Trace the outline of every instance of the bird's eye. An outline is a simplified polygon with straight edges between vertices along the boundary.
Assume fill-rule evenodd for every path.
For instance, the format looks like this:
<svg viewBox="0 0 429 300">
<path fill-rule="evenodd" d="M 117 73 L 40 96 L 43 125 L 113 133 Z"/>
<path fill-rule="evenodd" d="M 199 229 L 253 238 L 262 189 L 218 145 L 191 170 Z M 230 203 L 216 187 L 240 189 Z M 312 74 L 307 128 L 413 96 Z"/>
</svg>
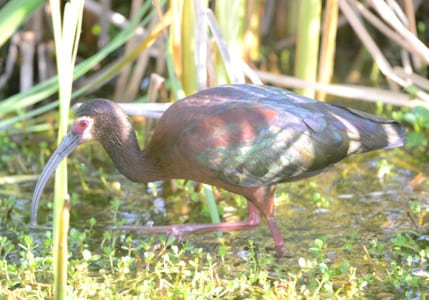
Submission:
<svg viewBox="0 0 429 300">
<path fill-rule="evenodd" d="M 88 121 L 86 120 L 80 120 L 79 123 L 79 127 L 83 129 L 87 127 L 88 125 Z"/>
<path fill-rule="evenodd" d="M 81 135 L 87 131 L 89 131 L 90 128 L 92 124 L 91 123 L 91 119 L 87 118 L 82 118 L 76 120 L 72 127 L 72 132 L 74 132 L 76 134 Z"/>
</svg>

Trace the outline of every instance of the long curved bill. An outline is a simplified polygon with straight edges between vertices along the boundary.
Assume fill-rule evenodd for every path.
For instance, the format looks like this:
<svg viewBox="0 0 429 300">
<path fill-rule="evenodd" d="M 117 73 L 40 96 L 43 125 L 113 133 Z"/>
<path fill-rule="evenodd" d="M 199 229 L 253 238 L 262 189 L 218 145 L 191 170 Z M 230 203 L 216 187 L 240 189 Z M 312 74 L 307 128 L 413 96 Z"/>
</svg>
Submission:
<svg viewBox="0 0 429 300">
<path fill-rule="evenodd" d="M 69 132 L 64 138 L 60 144 L 52 155 L 42 172 L 38 180 L 33 194 L 31 208 L 31 223 L 36 225 L 37 219 L 37 214 L 40 197 L 48 180 L 55 171 L 61 161 L 69 155 L 80 143 L 79 136 L 72 132 Z"/>
</svg>

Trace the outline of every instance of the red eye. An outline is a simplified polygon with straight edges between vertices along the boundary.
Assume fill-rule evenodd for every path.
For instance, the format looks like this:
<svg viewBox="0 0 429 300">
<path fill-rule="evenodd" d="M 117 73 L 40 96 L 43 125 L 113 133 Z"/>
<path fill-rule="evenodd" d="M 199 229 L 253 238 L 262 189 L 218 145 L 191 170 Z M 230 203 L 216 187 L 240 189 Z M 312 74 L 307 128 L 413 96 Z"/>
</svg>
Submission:
<svg viewBox="0 0 429 300">
<path fill-rule="evenodd" d="M 89 122 L 86 120 L 79 120 L 79 126 L 82 130 L 83 129 L 87 127 Z"/>
<path fill-rule="evenodd" d="M 77 134 L 81 134 L 85 131 L 87 130 L 87 129 L 90 125 L 90 120 L 86 119 L 80 119 L 75 122 L 72 128 L 72 131 Z"/>
</svg>

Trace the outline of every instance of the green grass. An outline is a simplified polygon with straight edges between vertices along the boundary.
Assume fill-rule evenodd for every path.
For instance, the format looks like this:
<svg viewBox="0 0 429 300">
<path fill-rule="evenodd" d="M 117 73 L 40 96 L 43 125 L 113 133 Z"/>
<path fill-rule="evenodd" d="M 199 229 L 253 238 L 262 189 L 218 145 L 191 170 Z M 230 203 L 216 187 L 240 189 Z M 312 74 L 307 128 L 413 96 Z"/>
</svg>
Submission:
<svg viewBox="0 0 429 300">
<path fill-rule="evenodd" d="M 282 264 L 277 263 L 271 254 L 257 250 L 253 242 L 249 241 L 248 249 L 239 259 L 232 248 L 219 242 L 217 248 L 209 252 L 191 242 L 160 241 L 155 237 L 139 241 L 129 234 L 122 235 L 111 231 L 105 231 L 98 247 L 90 247 L 87 243 L 88 238 L 94 233 L 88 223 L 88 229 L 81 231 L 72 228 L 70 235 L 70 254 L 68 296 L 77 299 L 131 299 L 136 296 L 140 299 L 211 299 L 220 297 L 228 299 L 245 298 L 283 299 L 288 298 L 307 299 L 322 299 L 333 298 L 348 299 L 364 297 L 367 287 L 377 285 L 380 289 L 379 294 L 395 291 L 392 295 L 416 296 L 412 291 L 418 291 L 424 295 L 428 280 L 416 273 L 413 261 L 426 263 L 429 256 L 428 250 L 420 250 L 421 256 L 417 253 L 411 253 L 401 262 L 403 254 L 399 253 L 385 268 L 384 272 L 376 271 L 361 274 L 362 270 L 345 259 L 335 263 L 329 257 L 329 246 L 323 238 L 315 239 L 313 245 L 300 257 L 284 264 L 286 259 L 281 259 Z M 51 233 L 41 234 L 36 238 L 22 231 L 13 231 L 17 244 L 7 237 L 0 237 L 0 294 L 14 298 L 52 298 L 51 274 L 52 260 L 50 255 Z M 374 243 L 370 251 L 374 258 L 382 257 L 385 250 Z M 402 235 L 397 235 L 387 247 L 397 245 L 399 238 L 406 245 L 415 243 Z M 374 260 L 373 267 L 379 268 Z"/>
</svg>

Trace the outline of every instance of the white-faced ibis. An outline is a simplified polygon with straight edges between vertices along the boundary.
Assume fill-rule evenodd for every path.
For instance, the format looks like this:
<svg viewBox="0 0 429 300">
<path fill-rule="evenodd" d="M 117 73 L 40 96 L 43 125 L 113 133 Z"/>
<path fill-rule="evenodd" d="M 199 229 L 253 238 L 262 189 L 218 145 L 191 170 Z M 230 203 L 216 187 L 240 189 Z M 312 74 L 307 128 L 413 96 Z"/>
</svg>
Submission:
<svg viewBox="0 0 429 300">
<path fill-rule="evenodd" d="M 267 222 L 273 236 L 277 254 L 281 255 L 281 250 L 284 243 L 274 219 L 274 190 L 276 184 L 305 178 L 321 173 L 333 164 L 352 154 L 381 149 L 400 147 L 406 143 L 405 130 L 399 123 L 355 110 L 306 98 L 285 90 L 273 87 L 242 84 L 219 86 L 203 90 L 176 102 L 167 109 L 159 121 L 149 145 L 143 151 L 139 148 L 134 130 L 126 115 L 118 105 L 108 100 L 98 99 L 87 101 L 78 108 L 76 120 L 71 130 L 53 154 L 39 178 L 32 201 L 32 223 L 36 221 L 39 198 L 47 181 L 61 161 L 79 145 L 89 141 L 99 141 L 112 159 L 117 169 L 130 180 L 143 183 L 174 178 L 181 178 L 209 184 L 243 196 L 248 200 L 249 218 L 245 221 L 233 223 L 158 226 L 154 227 L 136 226 L 123 226 L 119 228 L 156 233 L 161 232 L 177 235 L 195 232 L 241 230 L 253 228 L 260 223 L 260 213 Z"/>
</svg>

